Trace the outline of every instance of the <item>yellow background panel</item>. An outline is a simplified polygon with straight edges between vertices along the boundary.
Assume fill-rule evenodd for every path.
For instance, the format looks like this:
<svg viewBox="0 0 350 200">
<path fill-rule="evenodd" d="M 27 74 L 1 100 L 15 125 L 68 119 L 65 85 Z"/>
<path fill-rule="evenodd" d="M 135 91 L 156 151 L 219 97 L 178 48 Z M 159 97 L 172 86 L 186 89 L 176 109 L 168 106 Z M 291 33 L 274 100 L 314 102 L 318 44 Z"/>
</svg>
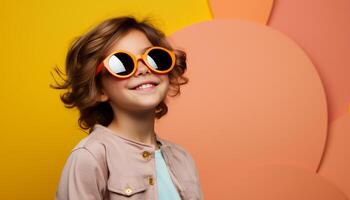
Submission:
<svg viewBox="0 0 350 200">
<path fill-rule="evenodd" d="M 22 1 L 3 1 L 0 9 L 1 25 L 0 40 L 2 61 L 0 71 L 2 75 L 0 81 L 1 97 L 1 132 L 0 149 L 1 155 L 0 175 L 1 199 L 28 199 L 42 200 L 53 199 L 59 177 L 64 163 L 72 147 L 86 134 L 79 130 L 77 123 L 78 111 L 65 109 L 58 96 L 64 91 L 57 91 L 49 88 L 49 84 L 54 82 L 50 74 L 56 64 L 63 70 L 66 51 L 73 38 L 79 35 L 106 18 L 124 15 L 135 15 L 138 19 L 148 16 L 153 18 L 153 23 L 168 34 L 197 22 L 211 19 L 207 1 L 201 0 L 187 1 L 183 0 L 171 1 L 141 1 L 114 1 L 110 0 L 98 1 Z"/>
</svg>

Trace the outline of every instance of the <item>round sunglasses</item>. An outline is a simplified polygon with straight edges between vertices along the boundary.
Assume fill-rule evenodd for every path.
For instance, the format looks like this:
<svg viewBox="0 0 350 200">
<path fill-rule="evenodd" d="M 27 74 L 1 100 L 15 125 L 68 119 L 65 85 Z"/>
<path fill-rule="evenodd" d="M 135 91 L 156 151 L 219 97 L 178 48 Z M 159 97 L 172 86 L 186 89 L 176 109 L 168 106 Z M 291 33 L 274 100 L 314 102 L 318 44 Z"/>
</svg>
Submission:
<svg viewBox="0 0 350 200">
<path fill-rule="evenodd" d="M 140 55 L 135 55 L 130 52 L 123 50 L 118 50 L 113 52 L 106 57 L 98 66 L 96 72 L 96 77 L 102 70 L 104 66 L 109 73 L 118 78 L 127 78 L 133 75 L 136 71 L 137 67 L 137 63 L 139 59 L 143 60 L 147 67 L 153 72 L 159 74 L 165 74 L 171 71 L 175 65 L 175 56 L 174 52 L 163 47 L 157 46 L 153 46 L 146 49 L 144 53 Z"/>
</svg>

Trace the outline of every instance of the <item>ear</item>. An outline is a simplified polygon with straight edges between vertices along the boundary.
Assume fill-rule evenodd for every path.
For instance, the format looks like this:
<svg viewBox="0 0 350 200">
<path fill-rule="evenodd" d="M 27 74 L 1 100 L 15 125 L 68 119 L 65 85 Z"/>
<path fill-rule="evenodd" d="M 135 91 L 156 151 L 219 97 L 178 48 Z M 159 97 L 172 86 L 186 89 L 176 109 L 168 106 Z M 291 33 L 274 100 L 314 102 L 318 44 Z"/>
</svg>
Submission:
<svg viewBox="0 0 350 200">
<path fill-rule="evenodd" d="M 107 95 L 103 92 L 101 92 L 98 98 L 98 101 L 103 102 L 107 101 L 109 99 Z"/>
</svg>

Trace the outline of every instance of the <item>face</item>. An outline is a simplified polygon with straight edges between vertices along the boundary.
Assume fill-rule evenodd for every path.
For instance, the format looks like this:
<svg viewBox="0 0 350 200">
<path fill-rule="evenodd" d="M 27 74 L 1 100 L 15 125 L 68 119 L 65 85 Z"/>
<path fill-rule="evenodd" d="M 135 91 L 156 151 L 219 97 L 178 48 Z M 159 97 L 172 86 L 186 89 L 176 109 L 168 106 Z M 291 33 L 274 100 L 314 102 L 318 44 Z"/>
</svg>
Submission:
<svg viewBox="0 0 350 200">
<path fill-rule="evenodd" d="M 119 79 L 110 74 L 104 68 L 104 72 L 102 76 L 102 93 L 100 96 L 100 101 L 108 101 L 114 110 L 122 109 L 129 111 L 138 112 L 152 110 L 164 99 L 168 91 L 169 83 L 168 75 L 166 74 L 161 75 L 153 73 L 145 64 L 141 59 L 137 63 L 137 69 L 134 75 L 126 79 Z M 113 44 L 106 54 L 108 55 L 116 50 L 125 50 L 134 54 L 135 56 L 143 53 L 146 47 L 153 46 L 144 33 L 138 30 L 131 30 L 125 35 Z M 152 89 L 148 88 L 139 90 L 133 88 L 136 86 L 145 81 L 153 81 L 159 84 Z"/>
</svg>

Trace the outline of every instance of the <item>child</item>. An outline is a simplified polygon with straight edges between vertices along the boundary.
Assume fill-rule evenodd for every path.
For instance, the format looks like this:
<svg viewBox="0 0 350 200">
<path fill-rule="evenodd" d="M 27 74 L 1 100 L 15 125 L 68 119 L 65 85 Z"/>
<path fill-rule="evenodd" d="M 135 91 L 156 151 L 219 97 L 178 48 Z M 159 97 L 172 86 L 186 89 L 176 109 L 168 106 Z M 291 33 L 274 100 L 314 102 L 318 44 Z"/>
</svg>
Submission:
<svg viewBox="0 0 350 200">
<path fill-rule="evenodd" d="M 157 29 L 146 20 L 139 22 L 130 16 L 107 19 L 73 42 L 66 59 L 66 76 L 65 83 L 50 87 L 57 89 L 70 89 L 60 97 L 67 108 L 77 107 L 80 113 L 79 126 L 83 129 L 88 129 L 88 136 L 82 139 L 71 152 L 64 166 L 55 196 L 55 200 L 117 200 L 121 199 L 148 200 L 203 200 L 203 195 L 195 162 L 191 156 L 182 146 L 161 138 L 154 130 L 155 119 L 159 119 L 167 113 L 166 97 L 170 89 L 174 89 L 176 95 L 180 93 L 180 85 L 188 83 L 188 78 L 183 76 L 187 68 L 186 63 L 186 53 L 181 50 L 174 50 L 166 40 L 164 33 Z M 55 71 L 63 78 L 63 74 L 57 67 Z"/>
</svg>

